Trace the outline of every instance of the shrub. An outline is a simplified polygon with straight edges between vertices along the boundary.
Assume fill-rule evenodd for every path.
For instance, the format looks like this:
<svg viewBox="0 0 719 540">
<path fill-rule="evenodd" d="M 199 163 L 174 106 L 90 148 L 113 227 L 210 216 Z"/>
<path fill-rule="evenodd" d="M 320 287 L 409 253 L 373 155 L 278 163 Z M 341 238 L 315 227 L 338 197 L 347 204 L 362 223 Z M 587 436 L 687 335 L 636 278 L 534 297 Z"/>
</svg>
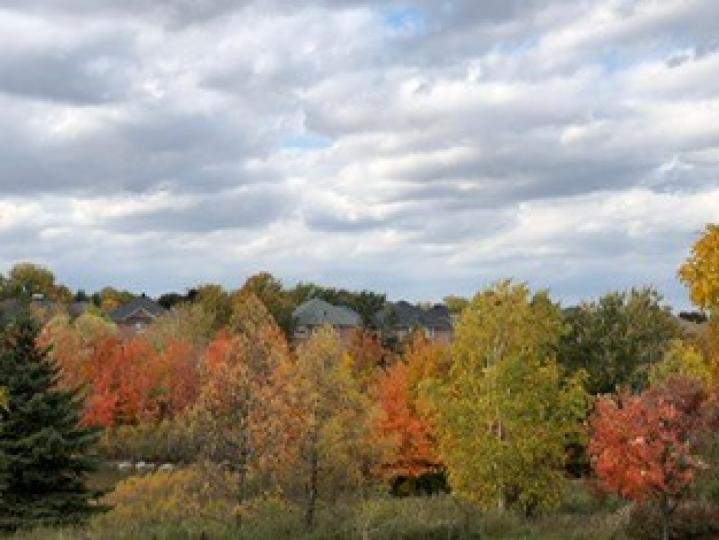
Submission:
<svg viewBox="0 0 719 540">
<path fill-rule="evenodd" d="M 692 539 L 690 540 L 713 539 L 719 537 L 719 507 L 705 502 L 692 501 L 685 503 L 678 507 L 672 515 L 670 521 L 670 538 L 677 540 Z M 653 504 L 635 505 L 631 512 L 626 532 L 632 538 L 644 540 L 661 539 L 662 523 L 661 514 L 657 505 Z"/>
<path fill-rule="evenodd" d="M 190 534 L 199 534 L 206 533 L 208 524 L 222 530 L 232 525 L 235 512 L 235 506 L 225 493 L 231 493 L 231 477 L 225 475 L 225 485 L 207 481 L 207 471 L 202 466 L 193 466 L 167 473 L 156 473 L 143 476 L 137 476 L 121 481 L 113 492 L 104 498 L 104 502 L 112 507 L 111 511 L 93 521 L 93 528 L 104 530 L 112 530 L 123 529 L 127 532 L 155 530 L 169 527 Z M 220 472 L 212 475 L 219 478 Z"/>
<path fill-rule="evenodd" d="M 151 423 L 129 426 L 122 426 L 106 431 L 101 441 L 101 450 L 105 457 L 109 459 L 137 461 L 188 463 L 192 461 L 197 454 L 192 436 L 185 426 L 179 421 L 166 420 L 157 424 Z"/>
</svg>

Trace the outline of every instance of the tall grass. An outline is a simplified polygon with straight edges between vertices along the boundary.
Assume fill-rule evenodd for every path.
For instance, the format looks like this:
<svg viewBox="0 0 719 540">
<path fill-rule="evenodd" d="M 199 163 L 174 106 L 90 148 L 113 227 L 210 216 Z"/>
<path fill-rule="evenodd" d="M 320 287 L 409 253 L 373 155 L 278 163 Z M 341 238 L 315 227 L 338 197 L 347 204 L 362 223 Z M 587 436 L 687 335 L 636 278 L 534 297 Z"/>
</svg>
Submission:
<svg viewBox="0 0 719 540">
<path fill-rule="evenodd" d="M 364 499 L 327 501 L 318 508 L 317 525 L 311 532 L 304 527 L 301 508 L 282 497 L 266 493 L 259 494 L 242 508 L 240 521 L 234 500 L 230 497 L 232 478 L 195 464 L 172 472 L 130 476 L 110 468 L 100 470 L 93 480 L 94 487 L 107 489 L 120 479 L 115 490 L 104 499 L 114 508 L 81 529 L 39 530 L 15 534 L 13 540 L 283 540 L 445 540 L 475 539 L 490 540 L 590 540 L 621 539 L 627 515 L 626 508 L 619 500 L 595 498 L 584 481 L 573 481 L 561 507 L 555 514 L 529 519 L 512 512 L 481 512 L 449 495 L 399 498 L 377 495 Z M 208 474 L 215 474 L 213 482 L 207 482 Z"/>
</svg>

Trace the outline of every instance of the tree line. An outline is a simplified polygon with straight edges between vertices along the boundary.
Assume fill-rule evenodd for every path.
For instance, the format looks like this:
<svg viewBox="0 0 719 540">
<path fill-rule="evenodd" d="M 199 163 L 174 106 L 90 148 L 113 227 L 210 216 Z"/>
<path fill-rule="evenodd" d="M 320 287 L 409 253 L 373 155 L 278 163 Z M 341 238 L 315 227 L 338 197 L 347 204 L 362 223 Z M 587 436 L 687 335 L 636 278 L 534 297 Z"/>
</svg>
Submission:
<svg viewBox="0 0 719 540">
<path fill-rule="evenodd" d="M 193 301 L 184 301 L 141 333 L 127 340 L 103 315 L 89 311 L 75 319 L 59 313 L 40 328 L 27 317 L 5 328 L 0 351 L 0 380 L 5 389 L 0 424 L 0 514 L 13 517 L 0 522 L 7 529 L 66 520 L 99 508 L 79 481 L 92 467 L 56 456 L 83 454 L 97 437 L 104 456 L 119 456 L 155 433 L 163 433 L 165 458 L 177 462 L 206 464 L 209 479 L 230 476 L 238 528 L 253 500 L 269 492 L 302 505 L 306 527 L 314 527 L 320 502 L 361 495 L 381 482 L 396 494 L 445 491 L 479 509 L 504 508 L 531 516 L 556 509 L 571 475 L 592 475 L 599 489 L 658 508 L 663 536 L 668 539 L 671 517 L 693 493 L 699 471 L 713 470 L 719 366 L 719 319 L 713 315 L 719 307 L 719 227 L 709 226 L 678 273 L 699 309 L 707 313 L 708 321 L 698 334 L 686 335 L 656 289 L 649 287 L 611 293 L 567 311 L 545 291 L 533 291 L 525 284 L 503 279 L 456 305 L 455 339 L 449 347 L 430 342 L 417 332 L 401 350 L 388 350 L 372 329 L 359 329 L 346 343 L 328 326 L 293 348 L 281 323 L 288 294 L 271 275 L 259 275 L 231 294 L 216 286 L 199 287 Z M 60 483 L 28 484 L 28 469 L 78 481 L 68 495 Z M 26 456 L 31 444 L 44 450 L 35 463 Z M 379 299 L 364 298 L 370 314 Z M 65 403 L 50 414 L 48 403 Z"/>
</svg>

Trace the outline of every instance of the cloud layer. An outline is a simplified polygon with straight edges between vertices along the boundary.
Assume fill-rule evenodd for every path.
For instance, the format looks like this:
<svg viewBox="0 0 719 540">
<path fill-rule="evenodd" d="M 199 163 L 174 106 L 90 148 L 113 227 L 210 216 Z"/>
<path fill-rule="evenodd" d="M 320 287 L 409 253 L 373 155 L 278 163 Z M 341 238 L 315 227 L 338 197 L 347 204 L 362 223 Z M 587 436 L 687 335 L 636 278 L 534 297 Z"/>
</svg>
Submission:
<svg viewBox="0 0 719 540">
<path fill-rule="evenodd" d="M 567 303 L 633 284 L 656 283 L 674 304 L 686 306 L 686 295 L 676 281 L 675 270 L 705 222 L 719 221 L 719 40 L 716 36 L 719 4 L 711 0 L 485 1 L 466 0 L 387 2 L 364 0 L 264 1 L 180 0 L 115 2 L 100 0 L 0 0 L 0 126 L 0 271 L 22 258 L 49 264 L 64 282 L 90 289 L 111 283 L 155 293 L 212 279 L 236 287 L 251 272 L 267 268 L 290 283 L 299 279 L 387 290 L 394 298 L 437 299 L 448 293 L 469 293 L 496 279 L 511 276 L 551 290 Z"/>
</svg>

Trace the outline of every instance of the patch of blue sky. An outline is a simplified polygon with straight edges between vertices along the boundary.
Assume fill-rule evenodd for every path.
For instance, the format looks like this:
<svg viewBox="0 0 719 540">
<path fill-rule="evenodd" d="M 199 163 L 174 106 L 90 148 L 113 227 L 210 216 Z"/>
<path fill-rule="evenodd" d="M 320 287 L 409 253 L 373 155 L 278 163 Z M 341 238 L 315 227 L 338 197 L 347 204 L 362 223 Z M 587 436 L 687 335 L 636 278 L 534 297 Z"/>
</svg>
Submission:
<svg viewBox="0 0 719 540">
<path fill-rule="evenodd" d="M 597 61 L 602 67 L 605 72 L 611 74 L 620 71 L 633 63 L 631 59 L 625 54 L 623 54 L 615 48 L 611 48 L 601 52 L 597 59 Z"/>
<path fill-rule="evenodd" d="M 529 36 L 517 41 L 505 44 L 500 44 L 498 48 L 501 52 L 509 55 L 513 57 L 521 57 L 537 49 L 539 45 L 539 40 L 538 36 Z"/>
<path fill-rule="evenodd" d="M 328 147 L 331 143 L 330 138 L 307 132 L 305 133 L 294 133 L 283 138 L 280 145 L 284 148 L 300 150 L 315 150 Z"/>
<path fill-rule="evenodd" d="M 381 12 L 383 22 L 391 33 L 398 35 L 404 36 L 420 34 L 426 30 L 427 26 L 427 15 L 422 9 L 411 6 L 394 6 L 392 7 L 384 8 Z"/>
</svg>

